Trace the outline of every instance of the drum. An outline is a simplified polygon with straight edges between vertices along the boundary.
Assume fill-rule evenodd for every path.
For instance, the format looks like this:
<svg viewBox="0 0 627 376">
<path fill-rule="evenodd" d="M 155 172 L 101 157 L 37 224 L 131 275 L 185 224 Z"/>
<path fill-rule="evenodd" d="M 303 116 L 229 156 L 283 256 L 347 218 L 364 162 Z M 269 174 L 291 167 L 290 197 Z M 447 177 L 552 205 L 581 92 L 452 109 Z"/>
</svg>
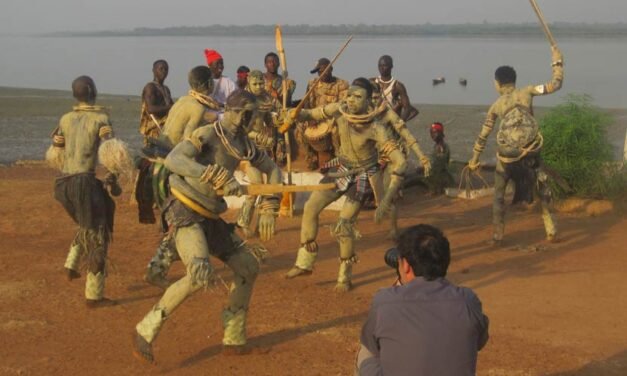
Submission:
<svg viewBox="0 0 627 376">
<path fill-rule="evenodd" d="M 320 152 L 327 152 L 333 150 L 333 146 L 331 132 L 331 125 L 327 122 L 322 122 L 317 124 L 309 124 L 304 130 L 304 137 L 307 142 L 315 151 Z"/>
</svg>

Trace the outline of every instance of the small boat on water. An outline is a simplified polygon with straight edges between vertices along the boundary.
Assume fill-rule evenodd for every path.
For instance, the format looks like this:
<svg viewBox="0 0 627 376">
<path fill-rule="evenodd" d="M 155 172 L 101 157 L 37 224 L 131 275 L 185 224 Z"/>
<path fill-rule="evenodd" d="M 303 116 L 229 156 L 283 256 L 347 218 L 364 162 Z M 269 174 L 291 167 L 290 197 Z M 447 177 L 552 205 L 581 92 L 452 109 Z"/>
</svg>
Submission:
<svg viewBox="0 0 627 376">
<path fill-rule="evenodd" d="M 467 79 L 463 78 L 460 78 L 459 80 L 459 84 L 463 86 L 467 86 Z"/>
<path fill-rule="evenodd" d="M 445 83 L 445 77 L 436 77 L 438 78 L 433 78 L 433 80 L 432 81 L 434 86 L 437 85 Z"/>
</svg>

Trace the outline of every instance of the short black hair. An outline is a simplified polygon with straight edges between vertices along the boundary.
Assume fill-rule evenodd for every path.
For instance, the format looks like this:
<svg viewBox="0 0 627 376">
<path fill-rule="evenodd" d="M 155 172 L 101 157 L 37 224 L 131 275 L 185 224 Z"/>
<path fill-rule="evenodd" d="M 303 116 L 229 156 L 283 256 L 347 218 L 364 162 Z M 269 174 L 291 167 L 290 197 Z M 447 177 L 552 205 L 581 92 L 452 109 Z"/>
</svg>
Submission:
<svg viewBox="0 0 627 376">
<path fill-rule="evenodd" d="M 374 90 L 372 83 L 366 78 L 362 77 L 358 77 L 352 81 L 351 85 L 356 86 L 357 86 L 366 90 L 368 98 L 371 98 Z"/>
<path fill-rule="evenodd" d="M 448 240 L 439 229 L 433 226 L 424 224 L 420 224 L 411 227 L 403 231 L 399 237 L 397 247 L 401 257 L 405 259 L 412 268 L 415 275 L 420 276 L 429 281 L 438 278 L 446 276 L 447 270 L 450 263 L 450 248 Z"/>
<path fill-rule="evenodd" d="M 208 83 L 212 78 L 212 74 L 210 68 L 204 65 L 202 66 L 197 66 L 192 69 L 188 75 L 188 83 L 192 89 L 197 89 L 202 87 Z"/>
<path fill-rule="evenodd" d="M 498 83 L 502 85 L 511 84 L 516 84 L 516 71 L 510 66 L 501 66 L 496 69 L 495 74 L 495 79 Z"/>
<path fill-rule="evenodd" d="M 169 67 L 169 65 L 166 60 L 162 59 L 158 59 L 160 60 L 156 60 L 153 64 L 153 70 L 158 64 L 162 63 Z"/>
<path fill-rule="evenodd" d="M 92 78 L 86 75 L 82 75 L 73 80 L 72 87 L 73 97 L 79 101 L 86 102 L 95 98 L 96 91 L 95 84 Z"/>
<path fill-rule="evenodd" d="M 276 60 L 279 60 L 279 56 L 274 52 L 270 52 L 266 54 L 264 58 L 264 64 L 270 56 L 271 57 L 278 59 Z"/>
<path fill-rule="evenodd" d="M 238 68 L 236 72 L 237 73 L 246 73 L 250 72 L 250 68 L 244 65 L 243 65 L 239 67 Z"/>
<path fill-rule="evenodd" d="M 382 55 L 379 59 L 378 61 L 384 60 L 388 62 L 391 65 L 393 65 L 393 58 L 389 55 Z"/>
</svg>

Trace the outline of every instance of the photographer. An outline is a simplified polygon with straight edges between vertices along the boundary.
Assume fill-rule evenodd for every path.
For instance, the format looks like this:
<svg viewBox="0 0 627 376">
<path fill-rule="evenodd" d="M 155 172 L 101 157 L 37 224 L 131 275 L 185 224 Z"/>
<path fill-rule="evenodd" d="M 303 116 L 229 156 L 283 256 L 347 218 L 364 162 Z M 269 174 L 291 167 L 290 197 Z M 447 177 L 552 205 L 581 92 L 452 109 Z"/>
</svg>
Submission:
<svg viewBox="0 0 627 376">
<path fill-rule="evenodd" d="M 445 279 L 450 260 L 449 242 L 438 228 L 422 224 L 407 229 L 400 235 L 397 247 L 386 252 L 386 263 L 396 267 L 400 279 L 396 286 L 380 290 L 375 296 L 366 322 L 362 329 L 360 350 L 357 357 L 356 374 L 361 376 L 380 375 L 448 375 L 455 376 L 475 374 L 477 353 L 488 341 L 488 318 L 482 312 L 481 302 L 471 289 L 453 285 Z"/>
</svg>

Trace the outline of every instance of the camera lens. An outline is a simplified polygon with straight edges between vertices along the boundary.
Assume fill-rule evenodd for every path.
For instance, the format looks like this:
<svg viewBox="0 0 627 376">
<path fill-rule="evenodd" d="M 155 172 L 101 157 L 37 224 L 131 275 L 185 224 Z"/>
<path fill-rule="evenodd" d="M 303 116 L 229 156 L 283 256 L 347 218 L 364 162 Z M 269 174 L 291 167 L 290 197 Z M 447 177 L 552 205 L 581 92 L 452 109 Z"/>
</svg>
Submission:
<svg viewBox="0 0 627 376">
<path fill-rule="evenodd" d="M 390 248 L 385 252 L 384 259 L 385 263 L 390 267 L 394 269 L 398 269 L 398 264 L 400 253 L 397 248 Z"/>
</svg>

